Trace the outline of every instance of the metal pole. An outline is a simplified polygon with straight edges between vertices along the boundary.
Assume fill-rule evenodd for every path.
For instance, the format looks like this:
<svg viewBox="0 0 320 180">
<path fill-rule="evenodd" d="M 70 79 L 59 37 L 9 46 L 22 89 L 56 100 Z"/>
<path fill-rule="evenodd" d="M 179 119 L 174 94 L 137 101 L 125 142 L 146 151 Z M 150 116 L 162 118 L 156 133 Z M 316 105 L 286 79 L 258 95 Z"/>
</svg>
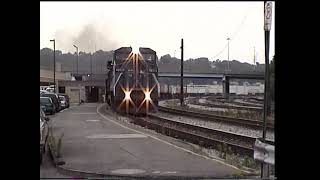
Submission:
<svg viewBox="0 0 320 180">
<path fill-rule="evenodd" d="M 77 46 L 77 76 L 79 72 L 78 71 L 78 66 L 79 60 L 78 62 L 79 57 L 78 48 Z"/>
<path fill-rule="evenodd" d="M 228 72 L 230 70 L 229 59 L 229 42 L 230 38 L 227 38 L 228 42 Z"/>
<path fill-rule="evenodd" d="M 266 134 L 266 123 L 268 107 L 269 103 L 268 104 L 269 98 L 268 99 L 269 91 L 269 77 L 268 79 L 269 73 L 269 36 L 270 32 L 269 31 L 265 31 L 265 80 L 264 97 L 264 104 L 263 121 L 263 137 L 262 137 L 264 142 L 265 142 Z M 261 177 L 265 177 L 264 174 L 268 172 L 264 172 L 264 169 L 266 169 L 266 164 L 263 163 L 262 166 L 261 173 Z"/>
<path fill-rule="evenodd" d="M 269 47 L 270 27 L 265 26 L 265 79 L 264 98 L 264 103 L 263 122 L 263 138 L 262 136 L 263 142 L 265 142 L 266 134 L 266 121 L 268 108 L 269 102 L 268 104 L 269 98 Z M 261 165 L 261 178 L 269 177 L 269 167 L 267 164 L 263 163 Z M 266 8 L 264 12 L 265 17 L 271 16 L 271 10 L 270 12 L 266 12 Z M 266 7 L 266 5 L 270 5 L 271 4 L 266 4 L 266 1 L 264 1 L 264 7 L 269 8 L 271 7 Z"/>
<path fill-rule="evenodd" d="M 91 55 L 90 62 L 91 74 L 90 75 L 92 79 L 92 53 Z"/>
<path fill-rule="evenodd" d="M 183 106 L 184 95 L 183 94 L 183 39 L 181 39 L 181 77 L 180 92 L 180 105 Z"/>
<path fill-rule="evenodd" d="M 77 52 L 77 76 L 78 74 L 78 55 L 79 57 L 78 51 L 78 47 L 76 45 L 72 45 L 76 48 Z"/>
<path fill-rule="evenodd" d="M 56 93 L 56 85 L 55 74 L 56 68 L 55 55 L 55 40 L 53 41 L 54 43 L 54 93 Z"/>
<path fill-rule="evenodd" d="M 55 74 L 55 69 L 56 65 L 55 60 L 55 39 L 49 41 L 54 42 L 54 49 L 53 53 L 54 57 L 54 93 L 56 93 L 56 87 Z"/>
<path fill-rule="evenodd" d="M 255 63 L 256 65 L 255 60 L 255 46 L 254 49 L 254 57 L 253 62 L 254 60 L 253 66 L 255 72 Z"/>
</svg>

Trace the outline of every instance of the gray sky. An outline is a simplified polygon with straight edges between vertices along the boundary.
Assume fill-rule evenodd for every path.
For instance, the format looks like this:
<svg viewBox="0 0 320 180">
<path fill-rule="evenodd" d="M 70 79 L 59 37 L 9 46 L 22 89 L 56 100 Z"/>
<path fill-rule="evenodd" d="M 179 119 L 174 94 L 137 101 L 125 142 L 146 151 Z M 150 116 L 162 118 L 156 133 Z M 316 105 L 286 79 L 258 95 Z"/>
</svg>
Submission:
<svg viewBox="0 0 320 180">
<path fill-rule="evenodd" d="M 264 64 L 264 4 L 262 0 L 257 2 L 40 2 L 40 49 L 46 47 L 53 48 L 53 44 L 48 40 L 56 38 L 56 49 L 62 50 L 63 53 L 76 51 L 72 44 L 79 45 L 79 51 L 85 51 L 87 52 L 101 49 L 107 51 L 119 48 L 123 46 L 146 47 L 150 47 L 156 51 L 159 57 L 165 54 L 169 54 L 172 56 L 180 57 L 180 46 L 181 38 L 184 38 L 184 59 L 203 57 L 207 57 L 211 60 L 222 59 L 227 59 L 227 38 L 230 37 L 230 60 L 234 59 L 244 62 L 253 63 L 254 46 L 256 51 L 256 61 Z M 270 41 L 270 60 L 274 54 L 274 33 L 275 29 L 274 22 L 275 7 L 273 2 L 272 23 Z"/>
</svg>

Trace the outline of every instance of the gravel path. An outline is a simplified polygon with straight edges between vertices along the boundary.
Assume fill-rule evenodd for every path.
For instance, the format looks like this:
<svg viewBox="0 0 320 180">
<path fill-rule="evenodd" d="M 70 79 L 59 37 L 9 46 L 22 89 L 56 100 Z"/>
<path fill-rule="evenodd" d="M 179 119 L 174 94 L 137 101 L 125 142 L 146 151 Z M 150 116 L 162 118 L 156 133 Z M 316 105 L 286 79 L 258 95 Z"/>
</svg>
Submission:
<svg viewBox="0 0 320 180">
<path fill-rule="evenodd" d="M 155 115 L 162 117 L 167 118 L 171 120 L 187 123 L 189 124 L 212 129 L 225 131 L 226 132 L 230 132 L 243 135 L 255 137 L 257 138 L 262 137 L 262 131 L 256 130 L 242 126 L 237 126 L 222 122 L 215 122 L 211 121 L 209 122 L 201 119 L 189 118 L 185 116 L 174 115 L 172 114 L 161 112 L 159 112 Z M 268 131 L 267 130 L 266 138 L 269 140 L 274 141 L 274 132 Z"/>
<path fill-rule="evenodd" d="M 242 99 L 235 99 L 234 101 L 236 102 L 243 103 L 254 106 L 260 106 L 260 107 L 264 105 L 260 103 L 257 103 L 251 102 L 240 100 Z"/>
<path fill-rule="evenodd" d="M 199 105 L 192 104 L 188 104 L 186 105 L 190 108 L 194 108 L 207 111 L 221 111 L 226 112 L 230 111 L 229 112 L 231 111 L 235 113 L 239 112 L 243 112 L 244 113 L 249 111 L 245 110 L 240 110 L 221 108 L 215 107 L 211 107 Z"/>
</svg>

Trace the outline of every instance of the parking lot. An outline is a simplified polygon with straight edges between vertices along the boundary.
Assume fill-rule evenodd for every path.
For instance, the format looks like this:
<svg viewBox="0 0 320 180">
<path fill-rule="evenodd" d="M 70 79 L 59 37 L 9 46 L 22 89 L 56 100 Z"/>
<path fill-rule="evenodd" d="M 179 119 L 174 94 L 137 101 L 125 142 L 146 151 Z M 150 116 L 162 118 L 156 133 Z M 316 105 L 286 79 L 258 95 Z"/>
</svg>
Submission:
<svg viewBox="0 0 320 180">
<path fill-rule="evenodd" d="M 58 172 L 54 164 L 49 150 L 48 143 L 48 137 L 49 127 L 51 127 L 52 121 L 51 123 L 53 117 L 57 116 L 57 113 L 64 111 L 70 107 L 69 97 L 65 94 L 61 94 L 53 93 L 50 87 L 46 90 L 40 89 L 40 178 L 68 178 L 68 176 L 63 175 Z"/>
</svg>

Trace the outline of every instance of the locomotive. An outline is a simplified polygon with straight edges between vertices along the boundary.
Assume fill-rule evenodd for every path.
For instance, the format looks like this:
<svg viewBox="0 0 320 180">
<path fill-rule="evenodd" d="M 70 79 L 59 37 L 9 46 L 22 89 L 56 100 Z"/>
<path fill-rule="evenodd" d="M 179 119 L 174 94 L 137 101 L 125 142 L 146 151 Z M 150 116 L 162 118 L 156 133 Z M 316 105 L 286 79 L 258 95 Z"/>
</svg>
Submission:
<svg viewBox="0 0 320 180">
<path fill-rule="evenodd" d="M 149 112 L 153 112 L 157 111 L 158 101 L 160 94 L 160 86 L 158 80 L 158 75 L 157 56 L 155 51 L 149 48 L 144 48 L 140 47 L 138 52 L 133 52 L 132 47 L 121 47 L 113 52 L 113 60 L 108 62 L 108 71 L 106 81 L 106 100 L 110 107 L 117 112 L 122 114 L 145 115 Z"/>
</svg>

